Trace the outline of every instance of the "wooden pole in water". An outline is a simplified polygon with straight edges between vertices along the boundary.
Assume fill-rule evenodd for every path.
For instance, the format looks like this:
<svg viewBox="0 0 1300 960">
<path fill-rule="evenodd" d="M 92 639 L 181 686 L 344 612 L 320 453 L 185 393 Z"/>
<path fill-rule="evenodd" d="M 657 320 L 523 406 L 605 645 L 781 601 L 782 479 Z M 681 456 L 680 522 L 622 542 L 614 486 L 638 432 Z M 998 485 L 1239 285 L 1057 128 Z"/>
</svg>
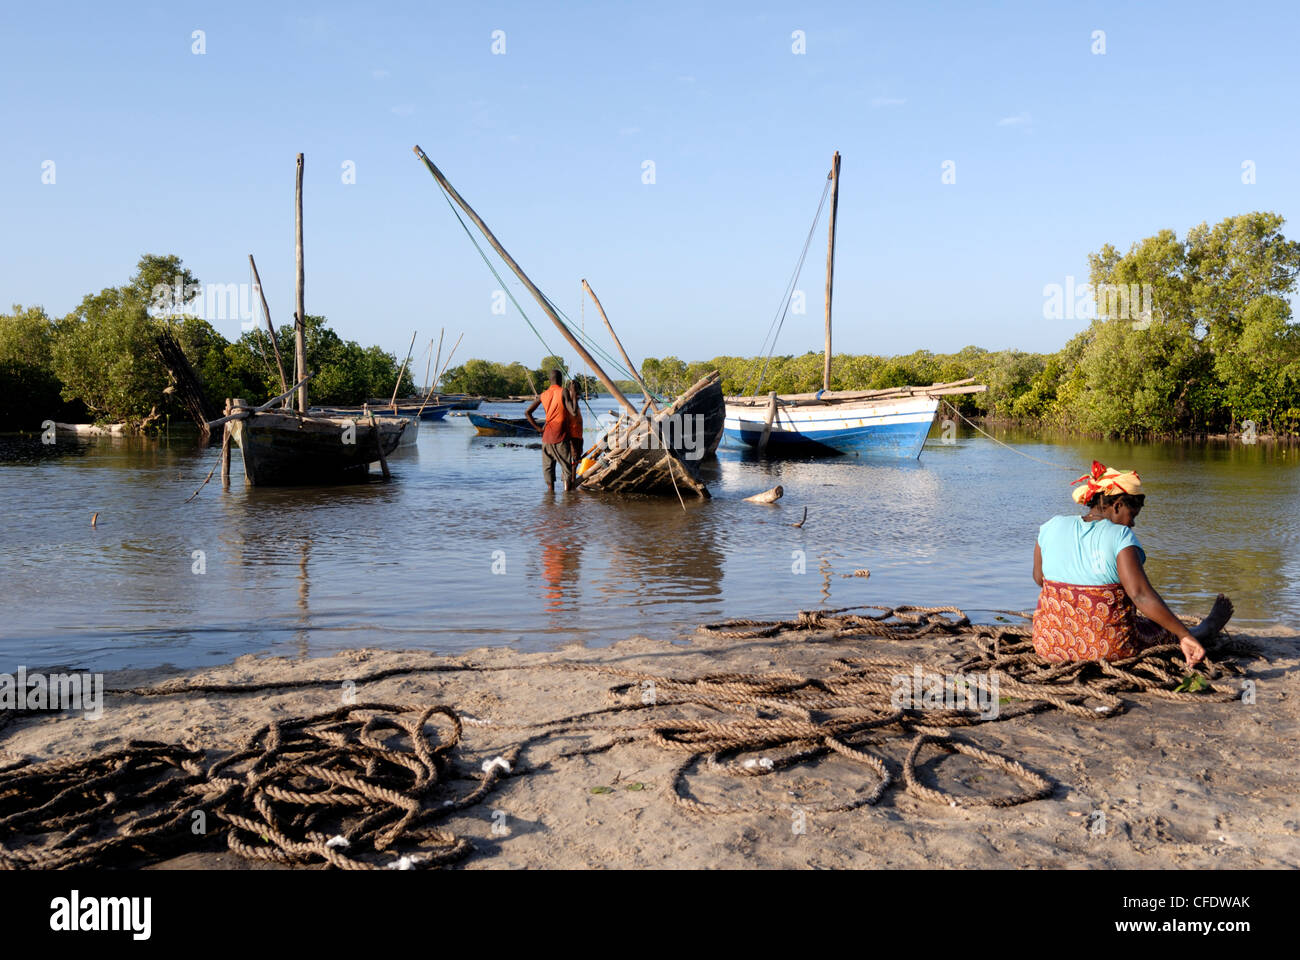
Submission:
<svg viewBox="0 0 1300 960">
<path fill-rule="evenodd" d="M 378 456 L 381 466 L 383 477 L 386 482 L 391 480 L 391 475 L 383 448 L 383 444 L 379 427 L 372 410 L 369 415 L 370 422 L 376 442 Z"/>
<path fill-rule="evenodd" d="M 305 325 L 304 289 L 305 285 L 303 239 L 303 206 L 302 199 L 304 154 L 298 153 L 296 165 L 295 219 L 296 297 L 295 336 L 295 354 L 296 376 L 302 377 L 306 370 L 305 345 L 304 333 Z M 298 412 L 305 414 L 308 408 L 306 383 L 302 383 L 298 391 Z"/>
<path fill-rule="evenodd" d="M 287 392 L 289 387 L 279 349 L 276 334 L 269 313 L 269 308 L 253 256 L 250 252 L 249 258 L 254 280 L 257 286 L 259 296 L 275 356 L 279 375 L 281 382 L 282 392 Z"/>
<path fill-rule="evenodd" d="M 658 408 L 654 403 L 649 389 L 642 379 L 636 367 L 631 360 L 609 321 L 601 303 L 587 281 L 583 278 L 582 285 L 593 301 L 618 350 L 634 379 L 642 389 L 649 404 L 649 409 L 658 415 Z"/>
<path fill-rule="evenodd" d="M 823 384 L 823 390 L 830 390 L 832 346 L 832 296 L 839 172 L 840 168 L 840 156 L 837 150 L 834 154 L 830 176 L 831 182 L 831 198 L 829 218 L 829 228 L 825 309 L 825 350 Z"/>
<path fill-rule="evenodd" d="M 221 458 L 221 480 L 223 488 L 228 488 L 230 480 L 230 465 L 231 425 L 228 420 L 224 425 L 223 432 Z M 225 403 L 224 414 L 228 416 L 231 412 L 231 398 L 226 398 Z"/>
<path fill-rule="evenodd" d="M 419 331 L 413 331 L 412 339 L 408 348 L 408 352 L 400 370 L 398 378 L 394 388 L 393 394 L 390 400 L 390 404 L 396 413 L 396 398 L 406 367 L 409 362 L 416 336 Z"/>
<path fill-rule="evenodd" d="M 488 241 L 529 291 L 569 344 L 590 367 L 618 402 L 635 417 L 636 411 L 628 399 L 560 319 L 542 292 L 535 286 L 486 225 L 421 149 L 417 144 L 413 149 L 417 156 L 421 158 L 433 176 L 456 204 L 460 206 L 480 230 Z"/>
<path fill-rule="evenodd" d="M 757 449 L 760 454 L 764 452 L 769 440 L 775 417 L 777 408 L 777 395 L 775 391 L 769 392 L 769 399 L 764 428 Z"/>
</svg>

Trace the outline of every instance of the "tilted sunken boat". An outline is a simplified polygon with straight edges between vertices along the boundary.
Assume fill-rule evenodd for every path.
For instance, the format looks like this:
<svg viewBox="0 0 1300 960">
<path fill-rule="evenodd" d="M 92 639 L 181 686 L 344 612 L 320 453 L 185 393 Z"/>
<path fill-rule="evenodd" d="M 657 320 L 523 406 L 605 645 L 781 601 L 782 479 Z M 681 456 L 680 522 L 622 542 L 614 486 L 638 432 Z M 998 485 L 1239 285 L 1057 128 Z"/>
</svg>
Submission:
<svg viewBox="0 0 1300 960">
<path fill-rule="evenodd" d="M 585 455 L 579 478 L 581 488 L 617 493 L 682 494 L 689 492 L 699 497 L 709 497 L 707 487 L 700 477 L 700 464 L 710 452 L 709 420 L 718 420 L 711 438 L 715 449 L 721 433 L 720 415 L 723 405 L 720 374 L 715 371 L 700 380 L 662 411 L 648 416 L 623 414 Z"/>
</svg>

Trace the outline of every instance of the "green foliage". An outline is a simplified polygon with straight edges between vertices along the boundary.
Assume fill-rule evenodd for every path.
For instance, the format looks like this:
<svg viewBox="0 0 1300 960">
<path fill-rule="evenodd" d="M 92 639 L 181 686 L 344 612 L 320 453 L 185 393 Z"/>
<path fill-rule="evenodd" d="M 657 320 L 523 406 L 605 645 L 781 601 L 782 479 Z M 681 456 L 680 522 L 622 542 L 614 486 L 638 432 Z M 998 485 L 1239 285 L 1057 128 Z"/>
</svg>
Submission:
<svg viewBox="0 0 1300 960">
<path fill-rule="evenodd" d="M 84 418 L 85 412 L 82 405 L 65 401 L 61 394 L 62 385 L 53 370 L 54 325 L 42 308 L 14 305 L 11 315 L 0 315 L 0 424 L 25 429 L 37 429 L 42 422 L 48 419 L 63 421 Z"/>
<path fill-rule="evenodd" d="M 86 296 L 78 307 L 59 322 L 52 352 L 52 370 L 62 383 L 62 397 L 67 400 L 80 400 L 95 418 L 101 421 L 124 422 L 138 427 L 157 419 L 169 376 L 157 354 L 154 339 L 160 322 L 147 315 L 145 303 L 129 285 Z"/>
</svg>

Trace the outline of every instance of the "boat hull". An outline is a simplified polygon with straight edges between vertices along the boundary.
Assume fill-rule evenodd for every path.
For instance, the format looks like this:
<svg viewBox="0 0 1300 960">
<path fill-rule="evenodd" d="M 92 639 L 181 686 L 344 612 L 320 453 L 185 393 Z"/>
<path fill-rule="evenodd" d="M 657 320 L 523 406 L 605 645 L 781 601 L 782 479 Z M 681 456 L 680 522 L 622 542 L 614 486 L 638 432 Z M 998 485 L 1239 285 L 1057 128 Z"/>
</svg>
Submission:
<svg viewBox="0 0 1300 960">
<path fill-rule="evenodd" d="M 539 438 L 540 436 L 525 419 L 488 416 L 469 412 L 467 417 L 479 435 L 488 436 L 505 436 Z"/>
<path fill-rule="evenodd" d="M 380 459 L 379 449 L 386 457 L 396 449 L 407 422 L 406 418 L 380 417 L 373 428 L 369 422 L 341 417 L 300 415 L 283 411 L 266 411 L 232 422 L 232 438 L 241 451 L 247 483 L 256 486 L 320 485 L 363 481 L 369 473 L 369 464 Z M 353 431 L 350 437 L 344 432 L 351 426 Z"/>
<path fill-rule="evenodd" d="M 899 399 L 809 403 L 778 407 L 768 442 L 768 451 L 798 453 L 847 453 L 907 459 L 918 459 L 938 409 L 939 399 L 920 396 Z M 760 444 L 766 421 L 766 405 L 727 403 L 726 408 L 725 434 L 729 440 L 754 449 Z"/>
<path fill-rule="evenodd" d="M 720 441 L 724 407 L 719 374 L 713 372 L 696 383 L 669 407 L 652 417 L 633 420 L 626 415 L 602 436 L 588 456 L 595 454 L 593 464 L 579 477 L 582 489 L 622 493 L 640 493 L 671 496 L 693 494 L 703 499 L 710 495 L 700 476 L 700 462 Z"/>
</svg>

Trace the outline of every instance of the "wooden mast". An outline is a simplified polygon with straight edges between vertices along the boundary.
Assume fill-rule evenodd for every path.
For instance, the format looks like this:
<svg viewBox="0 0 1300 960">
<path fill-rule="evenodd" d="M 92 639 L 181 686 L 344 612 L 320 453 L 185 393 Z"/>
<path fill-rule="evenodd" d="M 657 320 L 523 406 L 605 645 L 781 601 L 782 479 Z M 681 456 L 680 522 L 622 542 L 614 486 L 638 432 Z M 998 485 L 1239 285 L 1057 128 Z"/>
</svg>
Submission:
<svg viewBox="0 0 1300 960">
<path fill-rule="evenodd" d="M 305 322 L 304 301 L 303 203 L 302 198 L 304 155 L 300 152 L 297 156 L 296 171 L 295 210 L 296 303 L 295 330 L 295 358 L 297 377 L 304 377 L 306 373 L 305 342 L 304 335 Z M 304 379 L 298 389 L 298 413 L 306 414 L 308 408 L 306 383 Z"/>
<path fill-rule="evenodd" d="M 832 346 L 832 297 L 839 170 L 840 166 L 840 156 L 837 150 L 833 156 L 832 166 L 830 174 L 831 188 L 825 305 L 825 350 L 823 380 L 823 390 L 830 390 Z"/>
<path fill-rule="evenodd" d="M 533 296 L 567 341 L 590 367 L 615 399 L 636 419 L 639 413 L 622 392 L 560 319 L 544 295 L 532 282 L 508 253 L 483 221 L 460 195 L 417 144 L 413 149 L 448 195 L 463 209 L 493 247 Z"/>
<path fill-rule="evenodd" d="M 591 297 L 604 323 L 632 376 L 642 389 L 650 409 L 653 413 L 658 414 L 659 410 L 654 402 L 650 391 L 631 360 L 614 330 L 598 298 L 586 280 L 582 278 L 581 282 L 584 289 Z"/>
</svg>

